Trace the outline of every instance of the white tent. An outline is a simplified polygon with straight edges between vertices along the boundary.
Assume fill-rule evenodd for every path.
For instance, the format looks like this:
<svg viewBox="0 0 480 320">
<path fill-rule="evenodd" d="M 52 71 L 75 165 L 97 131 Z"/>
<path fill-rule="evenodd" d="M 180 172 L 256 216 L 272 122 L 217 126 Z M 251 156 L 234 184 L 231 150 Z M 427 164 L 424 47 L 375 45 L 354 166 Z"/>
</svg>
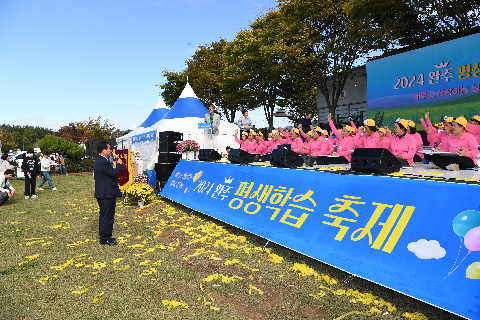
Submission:
<svg viewBox="0 0 480 320">
<path fill-rule="evenodd" d="M 198 123 L 203 123 L 208 110 L 197 97 L 188 82 L 182 93 L 170 110 L 159 121 L 135 134 L 138 134 L 156 131 L 158 137 L 159 132 L 168 131 L 183 132 L 183 140 L 193 140 L 198 142 L 201 148 L 205 148 L 203 134 L 204 130 L 198 128 Z M 121 137 L 117 139 L 117 143 L 123 142 L 125 147 L 135 151 L 140 151 L 147 169 L 152 171 L 158 158 L 158 139 L 132 143 L 133 134 L 128 137 Z M 234 134 L 237 126 L 227 121 L 221 120 L 217 142 L 217 147 L 219 152 L 225 152 L 226 147 L 230 146 L 234 148 L 238 147 L 234 139 Z"/>
</svg>

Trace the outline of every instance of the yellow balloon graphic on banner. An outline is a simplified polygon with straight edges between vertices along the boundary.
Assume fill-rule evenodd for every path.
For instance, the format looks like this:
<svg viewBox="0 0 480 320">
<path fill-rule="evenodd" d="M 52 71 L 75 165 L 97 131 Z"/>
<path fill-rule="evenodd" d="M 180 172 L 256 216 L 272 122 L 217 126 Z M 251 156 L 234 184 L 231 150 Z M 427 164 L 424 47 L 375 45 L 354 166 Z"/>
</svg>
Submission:
<svg viewBox="0 0 480 320">
<path fill-rule="evenodd" d="M 467 269 L 466 272 L 467 278 L 474 279 L 480 279 L 480 262 L 474 262 L 476 263 L 472 263 Z"/>
<path fill-rule="evenodd" d="M 200 178 L 202 176 L 203 172 L 201 171 L 197 173 L 196 173 L 193 179 L 193 183 L 194 182 Z"/>
</svg>

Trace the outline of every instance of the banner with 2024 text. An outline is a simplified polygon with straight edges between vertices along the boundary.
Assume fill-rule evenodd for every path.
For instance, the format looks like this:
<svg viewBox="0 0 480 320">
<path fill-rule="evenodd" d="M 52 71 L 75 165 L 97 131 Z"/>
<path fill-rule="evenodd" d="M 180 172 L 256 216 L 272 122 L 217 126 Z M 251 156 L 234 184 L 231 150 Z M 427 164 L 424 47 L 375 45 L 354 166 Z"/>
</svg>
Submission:
<svg viewBox="0 0 480 320">
<path fill-rule="evenodd" d="M 480 238 L 480 217 L 478 197 L 480 186 L 433 181 L 374 176 L 344 175 L 315 171 L 191 161 L 180 161 L 160 195 L 188 207 L 348 272 L 403 293 L 467 318 L 480 319 Z"/>
</svg>

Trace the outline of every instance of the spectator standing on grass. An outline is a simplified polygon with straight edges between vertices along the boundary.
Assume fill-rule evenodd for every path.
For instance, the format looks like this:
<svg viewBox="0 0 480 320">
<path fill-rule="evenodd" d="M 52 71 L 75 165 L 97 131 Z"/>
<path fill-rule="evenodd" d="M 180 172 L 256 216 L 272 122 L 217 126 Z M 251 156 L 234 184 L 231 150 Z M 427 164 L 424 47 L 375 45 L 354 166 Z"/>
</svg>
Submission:
<svg viewBox="0 0 480 320">
<path fill-rule="evenodd" d="M 116 161 L 117 165 L 114 169 L 108 160 L 112 153 L 109 143 L 105 140 L 98 143 L 97 150 L 99 154 L 93 166 L 95 181 L 95 191 L 94 195 L 97 200 L 100 209 L 99 216 L 99 227 L 100 245 L 117 245 L 116 239 L 112 237 L 116 203 L 116 198 L 122 196 L 116 178 L 123 169 L 123 161 L 118 157 Z"/>
<path fill-rule="evenodd" d="M 43 178 L 38 187 L 38 190 L 43 190 L 42 185 L 46 182 L 48 182 L 49 186 L 53 192 L 57 190 L 53 185 L 49 172 L 50 170 L 50 166 L 54 164 L 52 160 L 49 158 L 50 154 L 49 152 L 45 152 L 42 159 L 40 160 L 41 170 Z"/>
<path fill-rule="evenodd" d="M 8 160 L 9 158 L 9 157 L 8 153 L 4 153 L 1 157 L 2 160 L 0 166 L 0 172 L 5 172 L 7 169 L 11 169 L 11 166 Z"/>
<path fill-rule="evenodd" d="M 35 193 L 36 182 L 36 178 L 40 172 L 39 169 L 38 161 L 32 149 L 28 149 L 26 158 L 22 161 L 22 170 L 25 176 L 25 190 L 24 194 L 26 199 L 32 198 L 36 198 L 38 197 Z"/>
<path fill-rule="evenodd" d="M 2 205 L 6 203 L 15 193 L 15 189 L 11 186 L 10 181 L 10 180 L 13 176 L 13 170 L 9 169 L 2 173 L 0 173 L 0 205 Z"/>
<path fill-rule="evenodd" d="M 65 161 L 63 157 L 60 153 L 57 152 L 56 155 L 56 157 L 60 172 L 60 175 L 62 175 L 62 171 L 66 174 L 64 175 L 68 175 L 65 164 Z"/>
</svg>

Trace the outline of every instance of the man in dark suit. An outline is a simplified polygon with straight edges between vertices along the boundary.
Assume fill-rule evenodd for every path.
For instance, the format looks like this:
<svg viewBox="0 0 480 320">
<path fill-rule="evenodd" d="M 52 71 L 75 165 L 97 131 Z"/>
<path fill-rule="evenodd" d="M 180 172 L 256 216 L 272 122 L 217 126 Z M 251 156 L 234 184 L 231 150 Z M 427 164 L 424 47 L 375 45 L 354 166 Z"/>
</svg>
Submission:
<svg viewBox="0 0 480 320">
<path fill-rule="evenodd" d="M 122 196 L 116 178 L 123 169 L 122 161 L 119 157 L 116 161 L 117 165 L 114 169 L 108 159 L 112 154 L 112 150 L 107 141 L 102 141 L 98 143 L 97 148 L 99 155 L 94 163 L 95 195 L 100 209 L 99 218 L 99 225 L 100 245 L 117 245 L 116 239 L 112 237 L 114 219 L 116 203 L 116 198 Z"/>
</svg>

